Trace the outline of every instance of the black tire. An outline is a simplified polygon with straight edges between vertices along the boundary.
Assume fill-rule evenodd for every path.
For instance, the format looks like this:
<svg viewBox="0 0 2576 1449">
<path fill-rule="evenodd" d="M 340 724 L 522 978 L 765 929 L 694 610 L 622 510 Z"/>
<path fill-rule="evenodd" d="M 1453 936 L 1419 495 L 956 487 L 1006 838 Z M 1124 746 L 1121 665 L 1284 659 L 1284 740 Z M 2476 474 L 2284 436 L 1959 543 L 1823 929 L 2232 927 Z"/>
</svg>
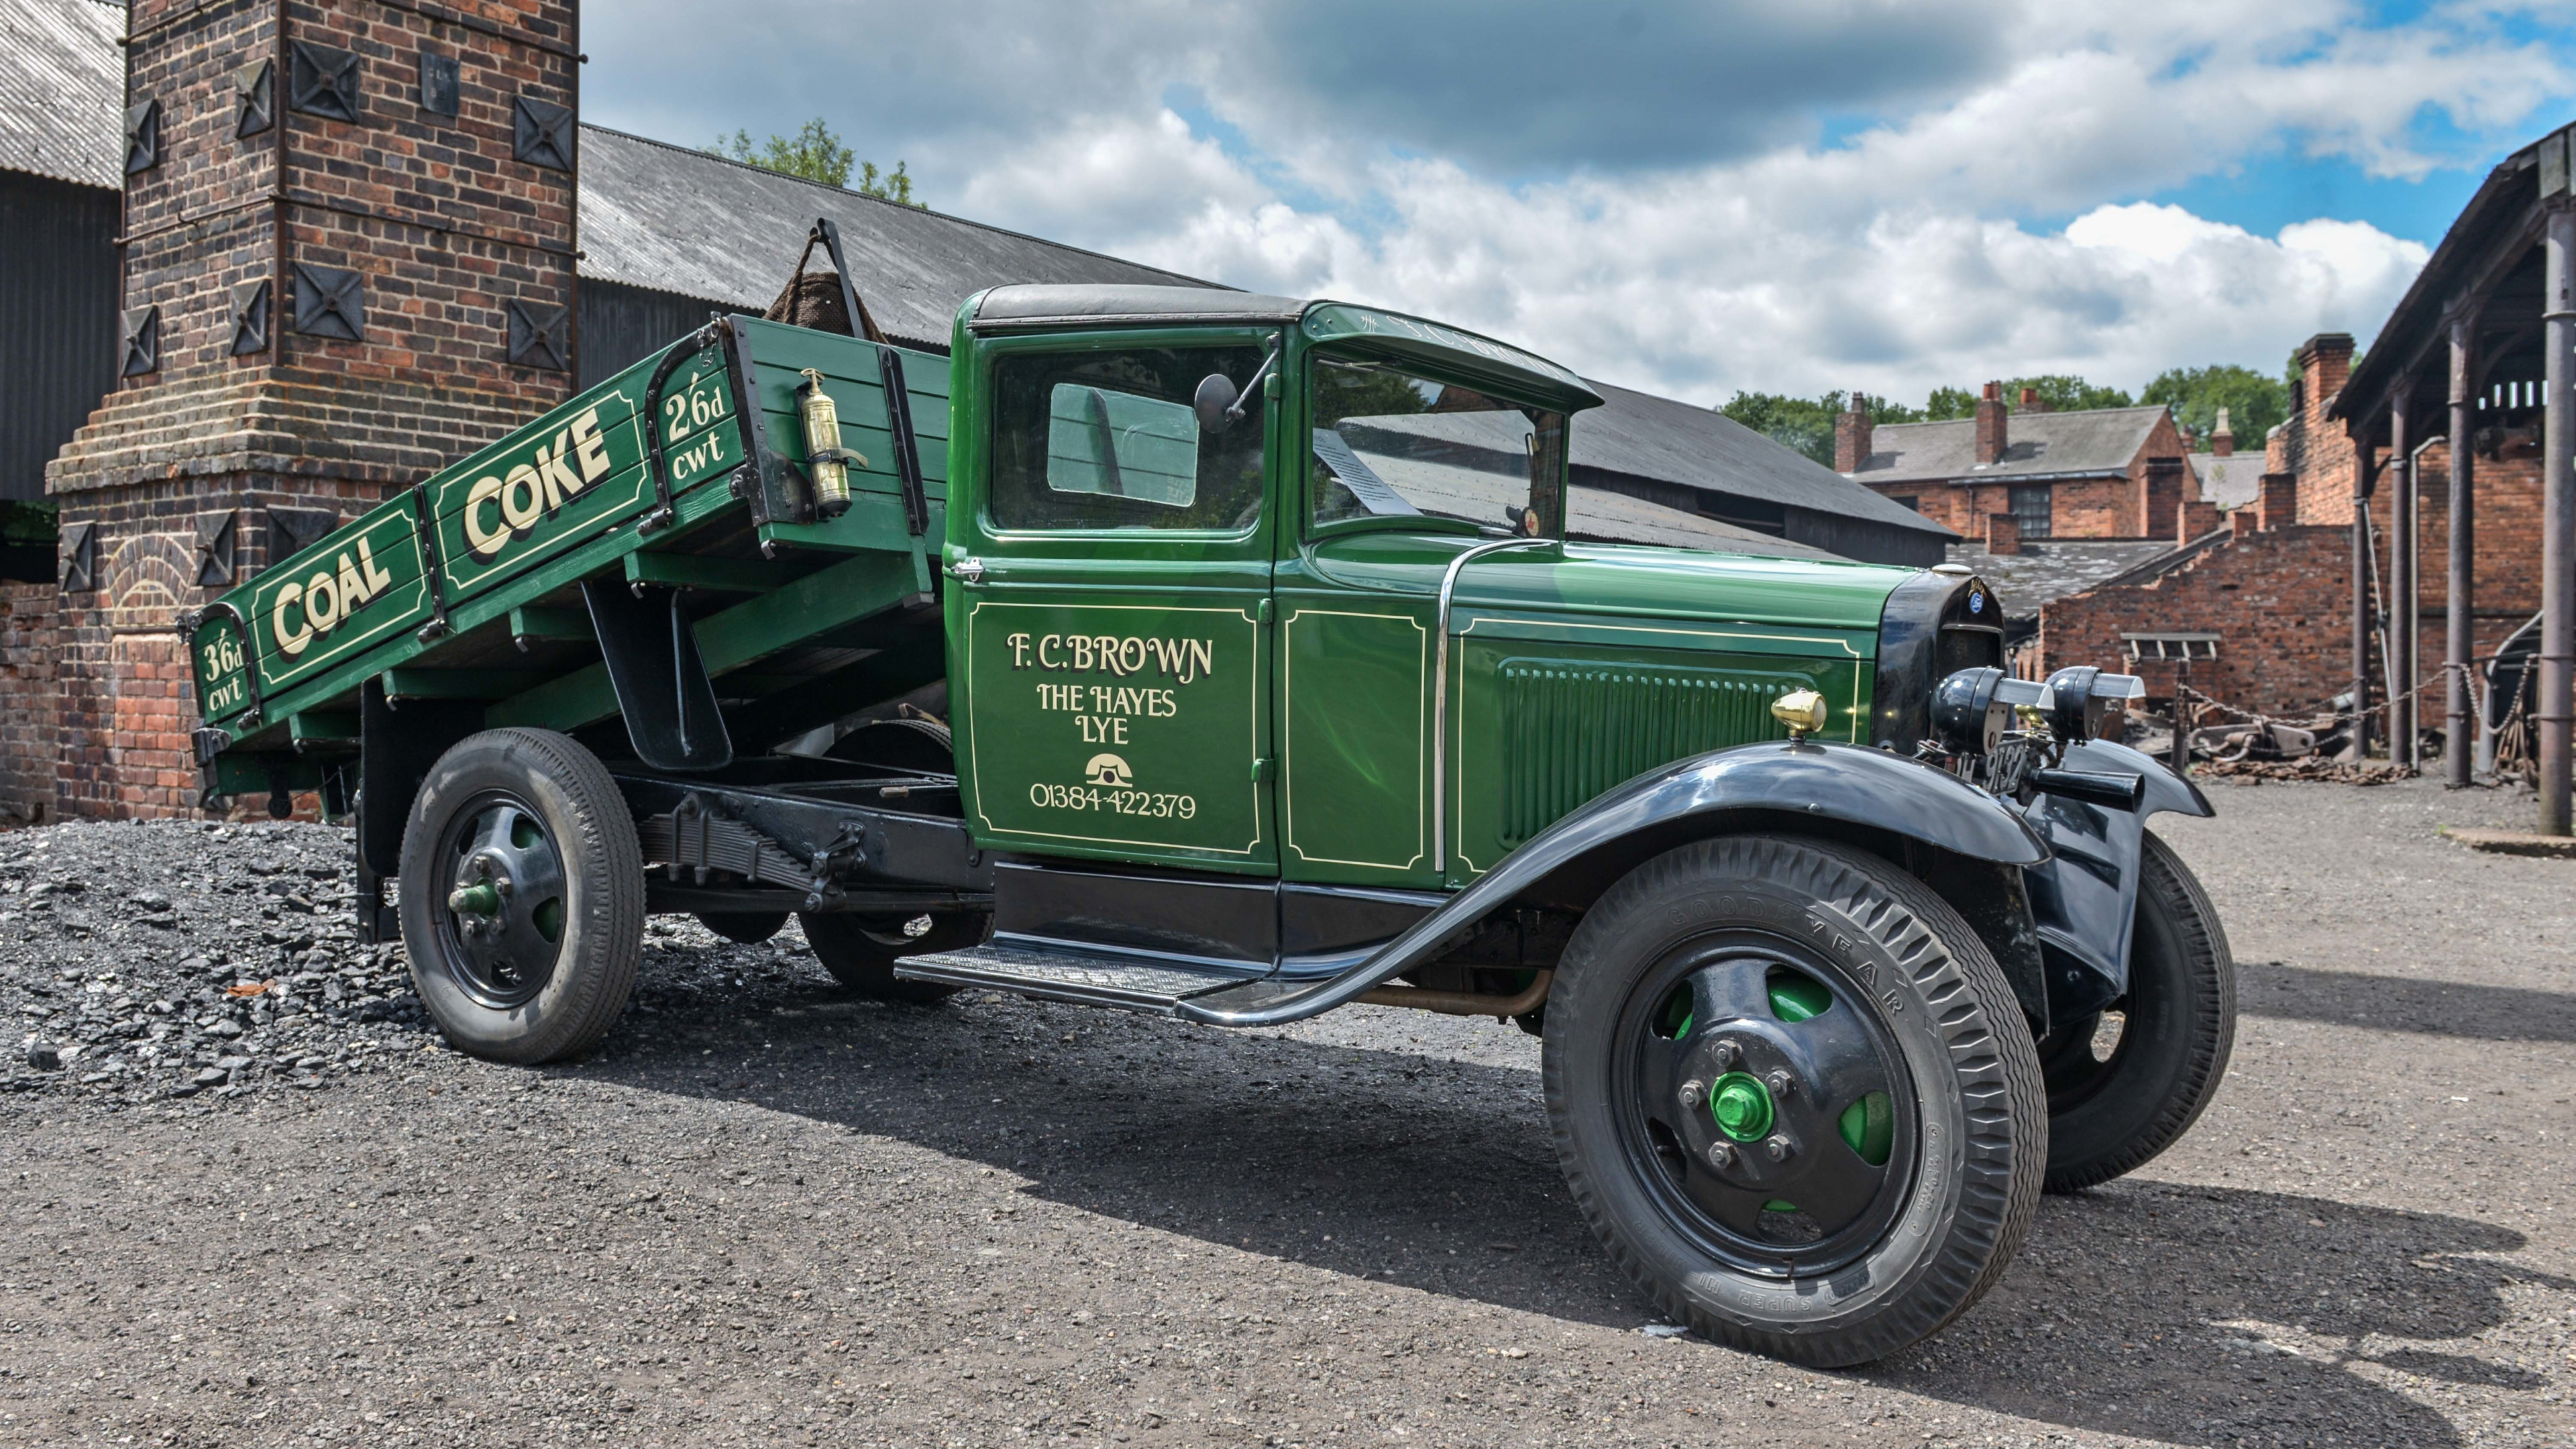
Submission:
<svg viewBox="0 0 2576 1449">
<path fill-rule="evenodd" d="M 764 912 L 696 912 L 696 917 L 706 928 L 723 938 L 745 946 L 765 942 L 783 929 L 791 913 L 784 911 Z"/>
<path fill-rule="evenodd" d="M 1595 903 L 1568 946 L 1548 1005 L 1542 1074 L 1555 1145 L 1576 1202 L 1615 1260 L 1672 1319 L 1736 1347 L 1824 1367 L 1882 1358 L 1932 1334 L 1984 1294 L 2016 1252 L 2038 1200 L 2048 1130 L 2037 1060 L 2010 986 L 1973 929 L 1922 883 L 1874 855 L 1807 838 L 1730 837 L 1679 847 L 1636 868 Z M 1764 1094 L 1763 1126 L 1749 1139 L 1723 1117 L 1718 1088 L 1749 1072 L 1790 1071 L 1789 1090 Z M 1880 1097 L 1855 1138 L 1851 1118 L 1870 1094 Z M 1772 1131 L 1788 1139 L 1786 1157 L 1769 1161 Z M 1783 993 L 1807 997 L 1804 1017 L 1785 1009 Z M 1820 1205 L 1812 1212 L 1774 1194 L 1789 1190 Z"/>
<path fill-rule="evenodd" d="M 404 837 L 398 909 L 412 974 L 422 1002 L 456 1048 L 487 1059 L 530 1065 L 578 1054 L 596 1043 L 623 1013 L 639 965 L 645 910 L 644 867 L 631 815 L 613 781 L 596 756 L 561 733 L 506 728 L 473 735 L 452 748 L 432 768 L 414 800 Z M 456 898 L 483 889 L 491 909 L 458 905 Z"/>
<path fill-rule="evenodd" d="M 2130 1172 L 2170 1147 L 2193 1125 L 2218 1090 L 2232 1052 L 2237 1003 L 2233 959 L 2216 912 L 2190 869 L 2151 832 L 2144 837 L 2127 994 L 2107 1009 L 2123 1018 L 2106 1057 L 2095 1046 L 2106 1013 L 2093 1013 L 2060 1026 L 2038 1045 L 2050 1111 L 2050 1151 L 2045 1186 L 2050 1193 L 2081 1190 Z"/>
<path fill-rule="evenodd" d="M 929 1005 L 954 995 L 961 988 L 896 978 L 893 973 L 894 961 L 903 956 L 967 949 L 980 944 L 989 934 L 989 914 L 934 916 L 929 930 L 918 937 L 905 934 L 905 918 L 837 912 L 833 913 L 799 913 L 800 925 L 818 960 L 832 976 L 851 992 L 871 999 Z"/>
</svg>

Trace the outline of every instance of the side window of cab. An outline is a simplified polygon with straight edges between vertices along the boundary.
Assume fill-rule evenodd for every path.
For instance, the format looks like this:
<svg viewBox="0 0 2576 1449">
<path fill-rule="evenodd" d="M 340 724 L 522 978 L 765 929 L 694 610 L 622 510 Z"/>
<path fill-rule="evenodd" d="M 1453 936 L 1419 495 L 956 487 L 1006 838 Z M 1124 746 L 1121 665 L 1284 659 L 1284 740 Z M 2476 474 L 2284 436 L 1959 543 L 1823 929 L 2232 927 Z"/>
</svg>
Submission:
<svg viewBox="0 0 2576 1449">
<path fill-rule="evenodd" d="M 995 362 L 993 463 L 988 507 L 992 525 L 998 531 L 1130 531 L 1239 533 L 1259 523 L 1263 493 L 1262 438 L 1258 425 L 1209 433 L 1191 405 L 1194 392 L 1209 374 L 1224 374 L 1240 387 L 1250 382 L 1263 362 L 1261 348 L 1247 346 L 1161 347 L 1006 355 Z"/>
</svg>

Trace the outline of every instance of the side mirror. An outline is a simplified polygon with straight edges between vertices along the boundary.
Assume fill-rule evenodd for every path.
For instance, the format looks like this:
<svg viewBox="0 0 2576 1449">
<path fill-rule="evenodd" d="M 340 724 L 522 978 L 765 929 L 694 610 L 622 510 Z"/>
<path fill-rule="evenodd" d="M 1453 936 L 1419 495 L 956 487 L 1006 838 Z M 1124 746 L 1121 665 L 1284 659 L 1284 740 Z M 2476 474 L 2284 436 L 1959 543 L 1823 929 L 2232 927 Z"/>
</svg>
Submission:
<svg viewBox="0 0 2576 1449">
<path fill-rule="evenodd" d="M 1211 373 L 1198 384 L 1193 397 L 1193 409 L 1203 432 L 1212 435 L 1226 432 L 1241 415 L 1234 410 L 1239 397 L 1238 389 L 1223 373 Z"/>
</svg>

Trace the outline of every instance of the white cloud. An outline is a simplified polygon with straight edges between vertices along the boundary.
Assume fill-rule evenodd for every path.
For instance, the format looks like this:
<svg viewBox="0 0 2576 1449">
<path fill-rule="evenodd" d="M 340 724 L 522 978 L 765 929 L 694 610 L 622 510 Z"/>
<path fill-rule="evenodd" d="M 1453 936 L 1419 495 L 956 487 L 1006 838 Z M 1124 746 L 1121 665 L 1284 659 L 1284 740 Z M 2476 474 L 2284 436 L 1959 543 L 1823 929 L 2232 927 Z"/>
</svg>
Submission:
<svg viewBox="0 0 2576 1449">
<path fill-rule="evenodd" d="M 2311 332 L 2375 328 L 2424 259 L 2425 246 L 2357 220 L 2317 218 L 2262 236 L 2142 198 L 2252 166 L 2334 162 L 2399 181 L 2493 160 L 2574 93 L 2564 33 L 2526 38 L 2564 15 L 2455 0 L 2407 22 L 2376 22 L 2353 0 L 1964 3 L 1946 12 L 1857 0 L 1793 25 L 1740 6 L 1685 23 L 1646 5 L 1634 26 L 1606 22 L 1556 46 L 1499 10 L 1151 6 L 1117 12 L 1028 5 L 837 8 L 785 0 L 814 74 L 839 74 L 878 103 L 832 116 L 869 157 L 905 155 L 939 208 L 1254 289 L 1350 297 L 1432 314 L 1527 344 L 1604 378 L 1711 402 L 1738 388 L 1805 392 L 1852 386 L 1897 396 L 2014 373 L 2062 370 L 2133 388 L 2166 367 L 2230 360 L 2269 369 Z M 1723 64 L 1775 111 L 1710 101 L 1688 84 L 1710 34 L 1739 45 Z M 1446 25 L 1508 42 L 1457 49 L 1457 73 L 1424 74 Z M 1365 41 L 1405 63 L 1307 63 Z M 729 92 L 695 84 L 639 90 L 641 106 Z M 692 52 L 704 71 L 775 63 Z M 1827 112 L 1867 120 L 1827 142 Z M 1639 146 L 1661 116 L 1683 140 Z M 913 58 L 954 51 L 975 61 L 954 70 Z M 1562 66 L 1539 95 L 1524 72 Z"/>
</svg>

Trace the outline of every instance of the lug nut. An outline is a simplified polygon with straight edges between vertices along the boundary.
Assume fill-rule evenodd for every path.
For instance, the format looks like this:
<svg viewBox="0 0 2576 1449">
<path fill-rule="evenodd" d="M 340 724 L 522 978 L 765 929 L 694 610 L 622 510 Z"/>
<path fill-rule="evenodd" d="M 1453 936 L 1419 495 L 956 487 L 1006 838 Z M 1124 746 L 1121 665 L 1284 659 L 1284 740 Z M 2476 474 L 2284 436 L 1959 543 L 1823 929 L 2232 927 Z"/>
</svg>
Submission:
<svg viewBox="0 0 2576 1449">
<path fill-rule="evenodd" d="M 1700 1107 L 1705 1099 L 1705 1085 L 1696 1079 L 1684 1083 L 1679 1090 L 1679 1100 L 1685 1110 L 1695 1110 Z"/>
<path fill-rule="evenodd" d="M 1721 1040 L 1714 1045 L 1713 1055 L 1716 1062 L 1721 1069 L 1733 1068 L 1741 1054 L 1738 1046 L 1732 1040 Z"/>
<path fill-rule="evenodd" d="M 1724 1169 L 1732 1165 L 1735 1157 L 1735 1150 L 1729 1143 L 1720 1142 L 1712 1145 L 1706 1153 L 1712 1168 Z"/>
<path fill-rule="evenodd" d="M 1768 1075 L 1767 1084 L 1773 1096 L 1785 1098 L 1794 1094 L 1794 1080 L 1788 1072 L 1784 1070 L 1775 1070 Z"/>
<path fill-rule="evenodd" d="M 1783 1135 L 1774 1135 L 1765 1141 L 1766 1154 L 1775 1162 L 1787 1159 L 1792 1153 L 1792 1143 Z"/>
</svg>

